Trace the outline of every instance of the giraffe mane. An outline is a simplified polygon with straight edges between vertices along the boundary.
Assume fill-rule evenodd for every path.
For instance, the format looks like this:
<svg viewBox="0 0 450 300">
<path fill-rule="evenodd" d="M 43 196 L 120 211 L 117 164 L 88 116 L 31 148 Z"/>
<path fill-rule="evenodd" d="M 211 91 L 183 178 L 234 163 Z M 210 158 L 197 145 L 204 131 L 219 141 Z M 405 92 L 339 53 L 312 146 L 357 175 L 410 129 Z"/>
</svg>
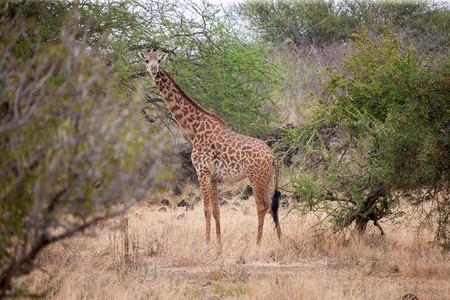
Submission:
<svg viewBox="0 0 450 300">
<path fill-rule="evenodd" d="M 160 72 L 163 72 L 166 77 L 170 80 L 171 80 L 178 92 L 193 106 L 200 111 L 207 115 L 211 117 L 220 123 L 225 127 L 228 127 L 226 123 L 217 115 L 205 109 L 191 99 L 177 83 L 164 69 L 160 68 Z"/>
</svg>

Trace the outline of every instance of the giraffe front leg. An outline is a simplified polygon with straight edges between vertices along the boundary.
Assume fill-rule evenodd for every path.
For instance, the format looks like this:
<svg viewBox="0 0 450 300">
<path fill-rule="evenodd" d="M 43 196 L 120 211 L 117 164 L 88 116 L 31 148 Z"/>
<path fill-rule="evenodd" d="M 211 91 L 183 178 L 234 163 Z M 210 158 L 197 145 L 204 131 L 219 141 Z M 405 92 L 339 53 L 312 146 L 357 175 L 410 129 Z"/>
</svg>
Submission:
<svg viewBox="0 0 450 300">
<path fill-rule="evenodd" d="M 208 245 L 210 243 L 210 239 L 211 223 L 211 215 L 210 204 L 206 199 L 204 195 L 204 209 L 206 224 L 206 230 L 205 241 Z"/>
<path fill-rule="evenodd" d="M 221 245 L 221 237 L 220 216 L 220 208 L 219 204 L 217 186 L 217 181 L 212 179 L 211 184 L 211 195 L 212 213 L 215 220 L 216 230 L 217 242 L 218 240 L 219 245 Z"/>
<path fill-rule="evenodd" d="M 206 232 L 205 239 L 206 245 L 210 243 L 211 221 L 211 200 L 212 196 L 211 187 L 211 180 L 210 176 L 206 173 L 202 174 L 198 174 L 199 184 L 200 182 L 201 187 L 204 204 L 204 211 L 206 223 Z"/>
</svg>

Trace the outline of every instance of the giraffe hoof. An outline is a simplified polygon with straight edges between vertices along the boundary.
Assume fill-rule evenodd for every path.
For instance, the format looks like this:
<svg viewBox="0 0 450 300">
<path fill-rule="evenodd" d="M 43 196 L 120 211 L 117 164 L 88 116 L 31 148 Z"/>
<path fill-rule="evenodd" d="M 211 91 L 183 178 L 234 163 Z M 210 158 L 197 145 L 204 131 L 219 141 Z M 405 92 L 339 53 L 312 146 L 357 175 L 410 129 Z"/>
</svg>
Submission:
<svg viewBox="0 0 450 300">
<path fill-rule="evenodd" d="M 212 248 L 212 247 L 211 243 L 207 242 L 205 242 L 203 246 L 203 248 L 202 253 L 205 254 L 211 250 Z"/>
<path fill-rule="evenodd" d="M 222 253 L 222 245 L 223 244 L 219 243 L 216 248 L 216 251 L 217 257 L 221 255 Z"/>
</svg>

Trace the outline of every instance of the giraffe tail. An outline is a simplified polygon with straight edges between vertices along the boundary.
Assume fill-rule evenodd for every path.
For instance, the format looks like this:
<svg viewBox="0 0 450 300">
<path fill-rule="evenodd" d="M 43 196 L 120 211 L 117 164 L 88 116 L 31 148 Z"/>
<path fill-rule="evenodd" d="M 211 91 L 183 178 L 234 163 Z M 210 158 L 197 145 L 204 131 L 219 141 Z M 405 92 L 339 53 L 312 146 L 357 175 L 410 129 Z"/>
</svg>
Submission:
<svg viewBox="0 0 450 300">
<path fill-rule="evenodd" d="M 271 208 L 272 212 L 273 219 L 275 223 L 276 226 L 278 226 L 279 222 L 278 217 L 279 199 L 280 201 L 281 192 L 277 190 L 276 189 L 272 198 Z"/>
<path fill-rule="evenodd" d="M 278 189 L 279 169 L 278 161 L 275 157 L 273 160 L 273 165 L 275 169 L 275 191 L 273 196 L 271 205 L 272 215 L 276 226 L 280 225 L 279 224 L 278 215 L 279 202 L 281 194 L 281 193 Z"/>
</svg>

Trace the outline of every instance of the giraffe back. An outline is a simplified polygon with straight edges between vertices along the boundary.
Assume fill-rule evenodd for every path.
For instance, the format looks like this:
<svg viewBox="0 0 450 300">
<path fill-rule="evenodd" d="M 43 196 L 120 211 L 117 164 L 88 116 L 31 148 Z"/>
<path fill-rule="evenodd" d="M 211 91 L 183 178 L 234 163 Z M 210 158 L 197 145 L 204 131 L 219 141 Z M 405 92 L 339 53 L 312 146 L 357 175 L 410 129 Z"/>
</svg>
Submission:
<svg viewBox="0 0 450 300">
<path fill-rule="evenodd" d="M 192 159 L 197 171 L 202 170 L 209 170 L 213 179 L 228 182 L 236 182 L 248 177 L 253 177 L 265 174 L 271 169 L 274 156 L 272 151 L 262 140 L 238 134 L 227 128 L 219 128 L 216 130 L 197 135 L 193 140 L 194 148 L 192 155 Z"/>
</svg>

